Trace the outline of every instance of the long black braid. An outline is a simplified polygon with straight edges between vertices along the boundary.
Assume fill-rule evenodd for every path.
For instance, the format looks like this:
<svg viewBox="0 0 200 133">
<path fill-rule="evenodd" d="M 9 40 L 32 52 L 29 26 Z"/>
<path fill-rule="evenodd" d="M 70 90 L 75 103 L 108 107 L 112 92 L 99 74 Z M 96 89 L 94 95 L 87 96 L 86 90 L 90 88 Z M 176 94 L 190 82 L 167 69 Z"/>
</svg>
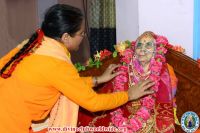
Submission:
<svg viewBox="0 0 200 133">
<path fill-rule="evenodd" d="M 83 15 L 80 9 L 68 5 L 62 4 L 57 4 L 49 8 L 45 15 L 44 20 L 42 24 L 41 29 L 42 33 L 46 36 L 56 40 L 61 38 L 64 33 L 68 33 L 71 36 L 75 35 L 76 32 L 80 30 L 81 25 L 83 21 Z M 6 63 L 0 71 L 0 76 L 4 78 L 9 78 L 17 65 L 23 58 L 29 54 L 32 48 L 37 47 L 38 42 L 34 42 L 39 40 L 37 39 L 40 38 L 38 32 L 34 33 L 26 44 Z M 10 67 L 8 70 L 7 69 L 9 67 Z M 7 72 L 8 71 L 8 73 L 4 73 Z"/>
</svg>

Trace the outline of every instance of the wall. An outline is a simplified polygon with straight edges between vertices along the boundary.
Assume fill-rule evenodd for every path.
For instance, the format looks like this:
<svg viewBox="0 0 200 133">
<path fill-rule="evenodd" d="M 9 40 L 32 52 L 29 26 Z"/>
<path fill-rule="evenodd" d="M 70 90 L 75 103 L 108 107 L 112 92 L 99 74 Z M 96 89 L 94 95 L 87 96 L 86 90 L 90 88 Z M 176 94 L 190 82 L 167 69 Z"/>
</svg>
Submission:
<svg viewBox="0 0 200 133">
<path fill-rule="evenodd" d="M 57 4 L 57 0 L 38 0 L 37 4 L 38 16 L 39 21 L 38 26 L 41 26 L 41 24 L 44 18 L 44 14 L 49 7 L 55 4 Z"/>
<path fill-rule="evenodd" d="M 51 6 L 58 3 L 62 3 L 71 5 L 79 8 L 83 10 L 83 0 L 32 0 L 26 1 L 28 0 L 0 0 L 0 13 L 1 17 L 0 22 L 1 27 L 0 34 L 0 39 L 1 43 L 0 48 L 0 57 L 7 53 L 7 52 L 13 48 L 19 43 L 26 38 L 30 38 L 28 37 L 40 26 L 44 16 L 45 11 Z M 87 38 L 85 38 L 82 43 L 79 51 L 72 53 L 72 60 L 75 62 L 80 62 L 84 63 L 90 56 L 89 42 L 88 42 Z"/>
<path fill-rule="evenodd" d="M 135 40 L 138 36 L 139 32 L 138 10 L 138 0 L 116 0 L 116 26 L 117 38 L 117 42 L 125 40 Z"/>
<path fill-rule="evenodd" d="M 193 55 L 193 0 L 150 0 L 152 1 L 146 0 L 139 0 L 138 6 L 139 8 L 139 32 L 140 34 L 147 30 L 150 30 L 156 33 L 166 36 L 171 43 L 180 45 L 184 48 L 186 49 L 186 54 L 190 56 L 191 58 Z"/>
<path fill-rule="evenodd" d="M 37 17 L 37 10 L 36 12 L 37 5 L 35 0 L 29 0 L 31 1 L 23 0 L 0 0 L 0 17 L 1 15 L 0 23 L 1 27 L 0 34 L 0 42 L 1 40 L 0 49 L 0 57 L 7 53 L 7 52 L 13 48 L 24 39 L 29 37 L 33 32 L 36 29 L 38 20 Z"/>
<path fill-rule="evenodd" d="M 137 32 L 133 33 L 133 31 L 138 31 L 139 34 L 137 36 L 145 31 L 151 30 L 152 31 L 158 34 L 160 34 L 166 36 L 172 44 L 179 45 L 186 49 L 186 54 L 192 57 L 193 53 L 193 0 L 137 0 L 127 0 L 123 1 L 117 0 L 117 14 L 117 23 L 118 21 L 117 28 L 117 34 L 118 40 L 123 40 L 130 39 L 135 38 L 135 35 Z M 136 13 L 138 14 L 138 18 L 136 17 L 137 15 L 132 15 Z M 128 7 L 130 9 L 125 9 Z M 127 23 L 129 22 L 134 22 L 132 23 Z M 134 37 L 131 38 L 131 36 L 134 36 Z"/>
</svg>

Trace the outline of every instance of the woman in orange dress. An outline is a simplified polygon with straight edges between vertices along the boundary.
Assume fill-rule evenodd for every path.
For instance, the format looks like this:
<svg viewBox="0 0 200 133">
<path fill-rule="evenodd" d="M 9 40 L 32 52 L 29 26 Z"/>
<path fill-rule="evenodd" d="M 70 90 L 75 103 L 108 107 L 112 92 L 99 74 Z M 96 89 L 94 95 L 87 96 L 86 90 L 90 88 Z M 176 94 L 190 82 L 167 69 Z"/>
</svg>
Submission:
<svg viewBox="0 0 200 133">
<path fill-rule="evenodd" d="M 28 133 L 31 126 L 36 129 L 35 131 L 48 127 L 61 126 L 69 126 L 76 127 L 79 105 L 88 110 L 93 111 L 107 110 L 115 108 L 129 101 L 153 92 L 148 90 L 146 90 L 154 84 L 149 80 L 143 82 L 142 86 L 135 85 L 126 91 L 116 93 L 104 94 L 98 94 L 92 90 L 92 86 L 108 81 L 120 73 L 112 73 L 112 71 L 119 66 L 115 65 L 111 65 L 110 69 L 105 72 L 102 76 L 96 77 L 87 77 L 81 78 L 71 62 L 70 55 L 70 51 L 76 51 L 85 34 L 84 31 L 84 18 L 80 10 L 76 8 L 66 5 L 58 4 L 53 6 L 47 11 L 40 30 L 33 34 L 29 39 L 24 41 L 2 58 L 0 60 L 0 103 L 1 107 L 0 112 L 0 133 Z M 37 122 L 45 121 L 48 125 L 42 124 L 37 127 Z"/>
</svg>

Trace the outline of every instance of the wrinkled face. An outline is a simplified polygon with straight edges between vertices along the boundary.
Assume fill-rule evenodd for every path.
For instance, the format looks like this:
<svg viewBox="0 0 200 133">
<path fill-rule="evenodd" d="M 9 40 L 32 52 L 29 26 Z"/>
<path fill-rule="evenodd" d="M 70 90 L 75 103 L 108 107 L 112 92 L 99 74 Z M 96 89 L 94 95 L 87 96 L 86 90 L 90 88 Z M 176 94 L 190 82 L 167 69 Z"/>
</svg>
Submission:
<svg viewBox="0 0 200 133">
<path fill-rule="evenodd" d="M 151 59 L 154 55 L 155 49 L 155 39 L 151 36 L 147 34 L 143 36 L 136 42 L 135 54 L 139 61 L 140 62 L 145 63 L 149 63 Z"/>
</svg>

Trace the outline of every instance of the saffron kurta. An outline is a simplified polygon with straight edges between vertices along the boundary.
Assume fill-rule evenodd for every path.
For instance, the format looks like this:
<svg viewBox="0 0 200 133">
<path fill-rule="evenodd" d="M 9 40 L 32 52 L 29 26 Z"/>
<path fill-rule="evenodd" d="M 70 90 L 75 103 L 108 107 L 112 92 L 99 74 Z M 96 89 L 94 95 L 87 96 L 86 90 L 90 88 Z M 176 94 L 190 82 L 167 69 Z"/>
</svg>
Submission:
<svg viewBox="0 0 200 133">
<path fill-rule="evenodd" d="M 128 96 L 127 92 L 119 92 L 112 94 L 98 94 L 92 90 L 92 77 L 81 78 L 75 68 L 71 63 L 69 56 L 70 55 L 66 48 L 60 43 L 53 39 L 47 38 L 49 37 L 44 37 L 42 44 L 34 53 L 29 56 L 25 57 L 17 66 L 11 77 L 7 79 L 0 78 L 0 103 L 1 107 L 0 112 L 0 133 L 28 133 L 32 121 L 37 121 L 46 118 L 49 113 L 61 94 L 65 95 L 69 99 L 73 102 L 91 111 L 108 110 L 114 108 L 123 104 L 128 101 Z M 7 61 L 20 49 L 26 41 L 13 50 L 0 60 L 0 68 L 2 68 Z"/>
</svg>

